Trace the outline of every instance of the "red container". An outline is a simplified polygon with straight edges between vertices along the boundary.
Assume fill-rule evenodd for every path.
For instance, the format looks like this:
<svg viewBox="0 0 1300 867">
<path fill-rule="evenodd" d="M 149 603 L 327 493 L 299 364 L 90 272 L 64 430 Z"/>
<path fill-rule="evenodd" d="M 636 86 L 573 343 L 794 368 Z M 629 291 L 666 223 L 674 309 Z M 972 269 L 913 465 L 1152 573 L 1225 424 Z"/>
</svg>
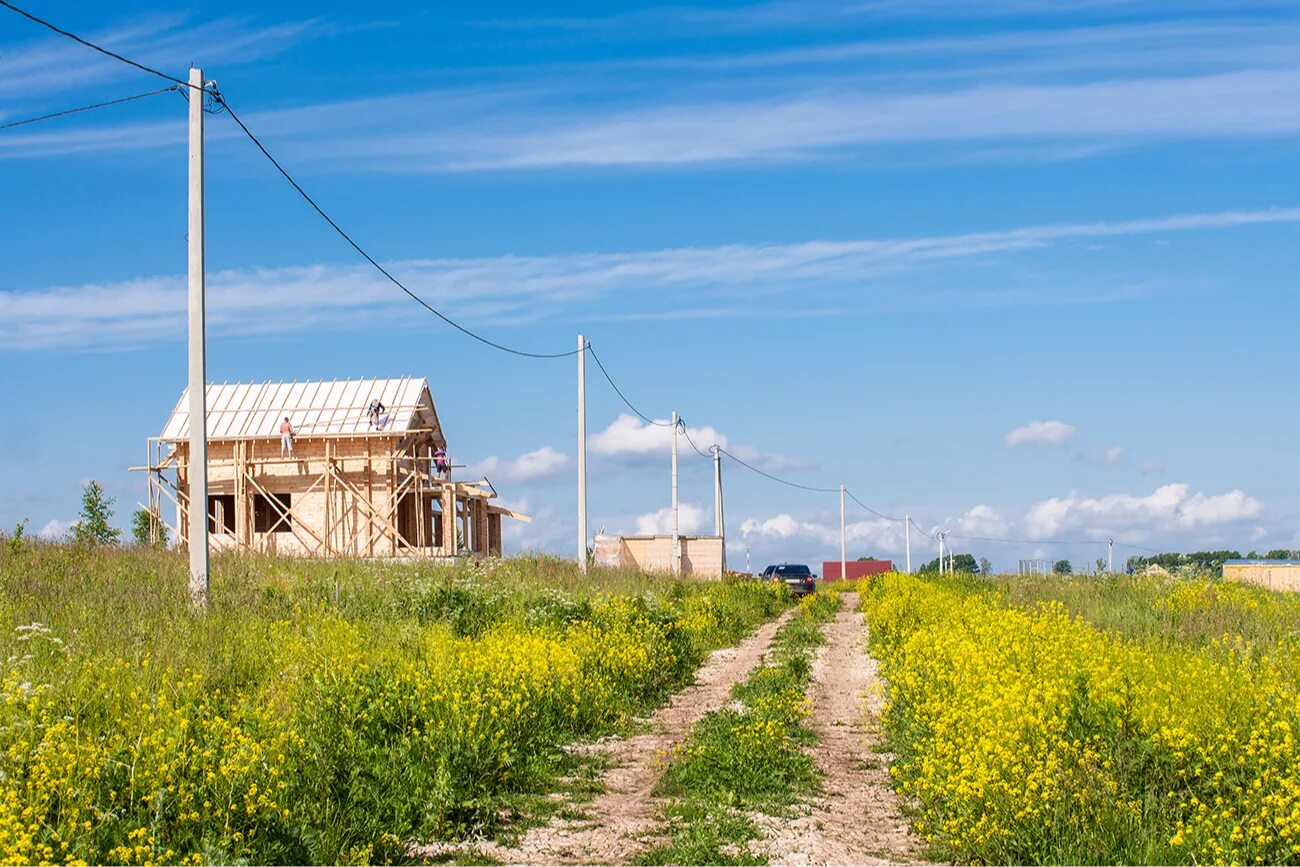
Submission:
<svg viewBox="0 0 1300 867">
<path fill-rule="evenodd" d="M 850 560 L 845 563 L 848 580 L 858 579 L 891 571 L 893 567 L 892 560 Z M 822 580 L 827 582 L 840 580 L 840 560 L 823 561 Z"/>
</svg>

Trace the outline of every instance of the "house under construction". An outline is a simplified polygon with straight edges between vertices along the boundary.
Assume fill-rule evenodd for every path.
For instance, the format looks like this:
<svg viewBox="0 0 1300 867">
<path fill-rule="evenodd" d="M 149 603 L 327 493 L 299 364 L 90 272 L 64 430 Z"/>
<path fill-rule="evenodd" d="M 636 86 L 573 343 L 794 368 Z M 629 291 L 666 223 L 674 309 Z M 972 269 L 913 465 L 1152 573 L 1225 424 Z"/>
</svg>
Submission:
<svg viewBox="0 0 1300 867">
<path fill-rule="evenodd" d="M 489 481 L 452 481 L 452 469 L 440 474 L 434 464 L 434 451 L 448 446 L 426 380 L 402 378 L 311 382 L 207 385 L 209 539 L 213 549 L 229 548 L 270 553 L 325 557 L 449 557 L 461 555 L 500 555 L 502 518 L 530 519 L 491 503 L 497 494 Z M 177 540 L 187 539 L 190 472 L 188 390 L 180 398 L 160 436 L 148 439 L 148 490 L 148 509 L 162 520 L 164 506 L 176 507 L 176 526 L 167 525 Z M 280 427 L 286 417 L 293 427 L 292 453 L 282 453 Z M 373 400 L 384 405 L 378 416 L 370 414 Z"/>
</svg>

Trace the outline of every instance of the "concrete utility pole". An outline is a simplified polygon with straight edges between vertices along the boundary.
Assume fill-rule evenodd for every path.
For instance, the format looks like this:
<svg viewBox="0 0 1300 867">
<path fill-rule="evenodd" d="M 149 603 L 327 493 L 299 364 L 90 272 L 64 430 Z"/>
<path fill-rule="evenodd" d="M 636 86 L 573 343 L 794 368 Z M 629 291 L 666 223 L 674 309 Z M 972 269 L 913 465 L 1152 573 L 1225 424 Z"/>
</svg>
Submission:
<svg viewBox="0 0 1300 867">
<path fill-rule="evenodd" d="M 671 471 L 672 548 L 671 555 L 673 574 L 680 574 L 681 560 L 679 528 L 678 479 L 678 429 L 679 423 L 677 411 L 673 411 L 671 420 L 672 426 Z"/>
<path fill-rule="evenodd" d="M 206 382 L 205 327 L 204 115 L 205 82 L 202 69 L 190 68 L 188 187 L 188 364 L 190 443 L 188 526 L 189 576 L 189 591 L 192 605 L 206 608 L 209 592 L 209 565 L 207 498 Z"/>
<path fill-rule="evenodd" d="M 846 567 L 846 545 L 845 522 L 845 485 L 840 485 L 840 518 L 841 564 L 840 580 L 847 580 Z"/>
<path fill-rule="evenodd" d="M 720 538 L 722 545 L 722 563 L 724 574 L 726 570 L 726 551 L 724 510 L 722 486 L 721 455 L 721 447 L 715 444 L 712 448 L 714 464 L 715 498 L 715 533 Z"/>
<path fill-rule="evenodd" d="M 910 515 L 905 515 L 905 540 L 906 562 L 906 571 L 910 574 L 912 570 L 911 556 L 910 529 L 911 524 Z"/>
<path fill-rule="evenodd" d="M 1108 572 L 1114 574 L 1113 553 L 1113 546 L 1114 544 L 1113 539 L 1108 539 Z"/>
<path fill-rule="evenodd" d="M 578 334 L 577 373 L 577 421 L 578 429 L 577 452 L 577 470 L 578 548 L 577 553 L 580 571 L 585 574 L 588 569 L 587 542 L 587 495 L 586 472 L 586 418 L 585 395 L 585 357 L 586 343 L 582 334 Z"/>
<path fill-rule="evenodd" d="M 945 572 L 944 563 L 944 532 L 940 530 L 937 534 L 937 538 L 939 550 L 938 563 L 938 571 L 941 575 Z"/>
</svg>

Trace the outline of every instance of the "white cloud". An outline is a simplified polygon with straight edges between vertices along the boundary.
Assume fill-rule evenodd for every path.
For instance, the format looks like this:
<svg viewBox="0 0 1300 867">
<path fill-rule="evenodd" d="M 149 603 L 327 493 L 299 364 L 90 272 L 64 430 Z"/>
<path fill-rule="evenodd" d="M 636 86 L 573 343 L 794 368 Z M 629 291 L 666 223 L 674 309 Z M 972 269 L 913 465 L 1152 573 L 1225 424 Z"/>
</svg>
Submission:
<svg viewBox="0 0 1300 867">
<path fill-rule="evenodd" d="M 467 468 L 471 476 L 483 475 L 507 481 L 526 481 L 554 476 L 566 470 L 570 462 L 569 456 L 549 446 L 544 446 L 538 449 L 524 454 L 513 460 L 503 459 L 496 456 L 490 456 Z"/>
<path fill-rule="evenodd" d="M 1300 223 L 1300 208 L 1191 214 L 1154 219 L 1101 223 L 1028 226 L 1009 230 L 914 238 L 690 247 L 641 252 L 401 260 L 385 265 L 433 306 L 464 322 L 501 328 L 550 318 L 638 319 L 648 317 L 790 316 L 789 298 L 819 291 L 834 299 L 844 297 L 875 312 L 900 308 L 894 281 L 900 271 L 998 253 L 1011 254 L 1077 238 L 1204 230 L 1278 223 Z M 426 326 L 423 318 L 394 316 L 394 311 L 409 309 L 410 300 L 366 264 L 229 269 L 208 274 L 208 325 L 213 334 L 269 334 L 330 327 L 351 329 L 368 324 L 413 328 Z M 184 334 L 186 299 L 183 274 L 38 289 L 0 291 L 0 347 L 12 349 L 54 347 L 123 347 L 179 340 Z M 907 298 L 908 310 L 931 304 L 989 306 L 1105 300 L 1115 295 L 1066 296 L 1054 291 L 1011 293 L 972 289 L 957 296 L 919 291 Z M 842 314 L 841 307 L 811 308 L 809 315 Z"/>
<path fill-rule="evenodd" d="M 590 435 L 587 443 L 594 453 L 612 456 L 632 456 L 667 455 L 671 450 L 672 436 L 671 419 L 656 419 L 654 424 L 642 421 L 635 416 L 624 413 L 618 416 L 606 429 Z M 710 426 L 696 427 L 687 426 L 687 432 L 699 448 L 706 450 L 715 443 L 725 448 L 729 446 L 727 438 Z M 684 437 L 679 434 L 679 455 L 691 449 Z"/>
<path fill-rule="evenodd" d="M 41 528 L 38 534 L 40 537 L 52 540 L 57 540 L 66 537 L 76 523 L 75 521 L 64 521 L 57 519 L 51 519 Z"/>
<path fill-rule="evenodd" d="M 1122 446 L 1117 445 L 1107 450 L 1105 456 L 1106 463 L 1112 466 L 1117 466 L 1125 462 L 1127 458 L 1127 450 Z"/>
<path fill-rule="evenodd" d="M 1163 462 L 1153 460 L 1149 460 L 1143 462 L 1140 466 L 1140 472 L 1145 476 L 1162 474 L 1166 468 Z"/>
<path fill-rule="evenodd" d="M 987 505 L 980 504 L 973 507 L 964 514 L 957 522 L 962 533 L 975 536 L 995 537 L 1004 536 L 1008 533 L 1008 523 L 1005 518 L 993 508 Z"/>
<path fill-rule="evenodd" d="M 1057 445 L 1067 443 L 1075 434 L 1075 427 L 1060 420 L 1034 421 L 1008 432 L 1003 439 L 1005 446 L 1030 445 Z"/>
<path fill-rule="evenodd" d="M 749 518 L 743 521 L 739 529 L 740 535 L 746 539 L 803 540 L 834 548 L 834 552 L 837 557 L 840 538 L 838 522 L 834 524 L 797 520 L 786 512 L 766 519 Z M 866 543 L 874 547 L 895 551 L 902 547 L 904 527 L 897 522 L 874 519 L 847 523 L 845 527 L 845 538 L 847 543 Z"/>
<path fill-rule="evenodd" d="M 1238 490 L 1215 496 L 1190 491 L 1188 484 L 1165 484 L 1146 496 L 1118 493 L 1096 498 L 1083 497 L 1075 493 L 1063 498 L 1050 498 L 1031 507 L 1024 519 L 1026 529 L 1033 537 L 1052 538 L 1064 532 L 1081 532 L 1091 537 L 1102 538 L 1108 533 L 1151 531 L 1172 532 L 1228 524 L 1258 515 L 1262 512 L 1262 503 Z"/>
<path fill-rule="evenodd" d="M 669 455 L 671 451 L 672 431 L 670 419 L 656 419 L 655 423 L 645 422 L 632 415 L 622 413 L 605 429 L 589 435 L 588 444 L 594 453 L 619 458 L 630 458 L 638 460 Z M 803 460 L 765 452 L 743 444 L 732 444 L 727 436 L 711 426 L 687 426 L 678 441 L 679 457 L 685 459 L 696 457 L 697 453 L 687 438 L 694 442 L 696 448 L 707 454 L 712 445 L 717 444 L 743 461 L 770 471 L 808 468 L 812 463 Z"/>
<path fill-rule="evenodd" d="M 654 512 L 641 515 L 636 518 L 635 535 L 657 535 L 672 534 L 672 507 L 665 507 Z M 680 534 L 697 534 L 705 528 L 706 511 L 701 507 L 686 503 L 680 503 L 678 521 Z"/>
</svg>

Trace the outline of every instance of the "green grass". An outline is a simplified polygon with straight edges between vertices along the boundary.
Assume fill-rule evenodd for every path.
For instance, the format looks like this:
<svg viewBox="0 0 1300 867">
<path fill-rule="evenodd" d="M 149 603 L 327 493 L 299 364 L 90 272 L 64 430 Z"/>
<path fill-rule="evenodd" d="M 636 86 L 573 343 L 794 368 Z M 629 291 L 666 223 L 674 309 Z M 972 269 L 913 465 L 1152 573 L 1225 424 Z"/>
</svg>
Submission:
<svg viewBox="0 0 1300 867">
<path fill-rule="evenodd" d="M 92 549 L 24 542 L 0 548 L 0 860 L 173 861 L 308 863 L 403 860 L 413 841 L 497 832 L 505 820 L 521 827 L 546 816 L 548 791 L 585 797 L 593 774 L 561 750 L 568 743 L 620 730 L 685 682 L 709 650 L 733 643 L 790 602 L 755 582 L 694 582 L 632 572 L 596 570 L 583 576 L 572 563 L 540 556 L 460 564 L 315 561 L 222 555 L 214 558 L 210 609 L 196 613 L 186 601 L 186 560 L 178 553 L 131 549 Z"/>
<path fill-rule="evenodd" d="M 838 594 L 820 593 L 802 602 L 798 614 L 778 631 L 769 661 L 732 690 L 737 706 L 711 712 L 701 719 L 656 788 L 656 795 L 671 799 L 665 810 L 665 842 L 641 854 L 638 864 L 763 864 L 747 845 L 760 834 L 750 815 L 755 812 L 777 814 L 816 790 L 820 780 L 816 766 L 805 748 L 815 743 L 817 737 L 804 725 L 807 709 L 805 694 L 810 680 L 812 653 L 825 641 L 821 626 L 833 617 L 839 606 Z"/>
</svg>

